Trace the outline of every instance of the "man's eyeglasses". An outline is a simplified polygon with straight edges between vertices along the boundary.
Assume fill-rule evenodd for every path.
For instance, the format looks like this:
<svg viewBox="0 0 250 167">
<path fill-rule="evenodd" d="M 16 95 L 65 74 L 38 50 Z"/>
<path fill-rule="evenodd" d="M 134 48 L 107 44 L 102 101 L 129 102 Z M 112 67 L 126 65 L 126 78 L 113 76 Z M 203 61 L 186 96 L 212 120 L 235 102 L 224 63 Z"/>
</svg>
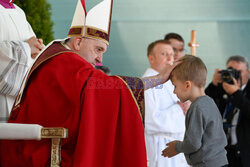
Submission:
<svg viewBox="0 0 250 167">
<path fill-rule="evenodd" d="M 184 49 L 179 49 L 173 48 L 173 49 L 175 53 L 178 52 L 184 52 L 186 50 Z"/>
</svg>

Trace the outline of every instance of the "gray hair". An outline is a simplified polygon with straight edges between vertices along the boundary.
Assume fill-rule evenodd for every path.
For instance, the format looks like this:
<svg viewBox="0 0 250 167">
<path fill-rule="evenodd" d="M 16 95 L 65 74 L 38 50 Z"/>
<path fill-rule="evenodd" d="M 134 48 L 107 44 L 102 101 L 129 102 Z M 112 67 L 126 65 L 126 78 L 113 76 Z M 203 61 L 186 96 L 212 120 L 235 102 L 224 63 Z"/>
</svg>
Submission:
<svg viewBox="0 0 250 167">
<path fill-rule="evenodd" d="M 237 55 L 229 57 L 229 59 L 228 59 L 226 64 L 227 64 L 231 61 L 241 62 L 246 64 L 247 69 L 249 69 L 249 64 L 247 58 L 246 58 L 242 56 Z"/>
</svg>

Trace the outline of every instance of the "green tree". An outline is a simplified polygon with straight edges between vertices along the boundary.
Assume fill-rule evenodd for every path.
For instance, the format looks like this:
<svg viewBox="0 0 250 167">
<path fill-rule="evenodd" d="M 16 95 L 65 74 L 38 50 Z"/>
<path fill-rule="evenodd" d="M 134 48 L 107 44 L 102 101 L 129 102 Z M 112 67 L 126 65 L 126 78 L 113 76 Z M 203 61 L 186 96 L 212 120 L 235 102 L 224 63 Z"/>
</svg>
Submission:
<svg viewBox="0 0 250 167">
<path fill-rule="evenodd" d="M 47 44 L 54 39 L 53 34 L 53 23 L 50 18 L 51 14 L 51 5 L 46 1 L 48 0 L 15 0 L 14 3 L 24 10 L 25 13 L 28 21 L 31 25 L 37 37 L 38 38 L 42 38 L 44 42 L 44 44 Z"/>
</svg>

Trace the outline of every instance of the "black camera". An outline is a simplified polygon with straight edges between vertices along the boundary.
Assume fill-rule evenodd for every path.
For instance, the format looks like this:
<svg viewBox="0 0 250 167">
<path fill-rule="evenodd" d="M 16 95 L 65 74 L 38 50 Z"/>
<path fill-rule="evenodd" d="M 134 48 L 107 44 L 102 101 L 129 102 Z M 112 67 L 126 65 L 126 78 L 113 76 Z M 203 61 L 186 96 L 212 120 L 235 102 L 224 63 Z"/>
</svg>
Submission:
<svg viewBox="0 0 250 167">
<path fill-rule="evenodd" d="M 232 68 L 231 66 L 230 68 L 223 70 L 222 70 L 218 73 L 221 73 L 221 78 L 223 82 L 226 82 L 230 84 L 233 84 L 233 79 L 234 77 L 237 81 L 241 76 L 241 72 Z"/>
</svg>

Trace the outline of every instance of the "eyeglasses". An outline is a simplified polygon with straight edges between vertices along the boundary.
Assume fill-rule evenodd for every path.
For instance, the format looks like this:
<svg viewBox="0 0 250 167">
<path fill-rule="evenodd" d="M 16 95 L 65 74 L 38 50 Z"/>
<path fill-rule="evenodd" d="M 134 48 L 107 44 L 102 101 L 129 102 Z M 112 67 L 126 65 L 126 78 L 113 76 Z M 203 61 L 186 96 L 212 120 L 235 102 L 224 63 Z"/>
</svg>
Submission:
<svg viewBox="0 0 250 167">
<path fill-rule="evenodd" d="M 175 53 L 180 52 L 184 52 L 186 50 L 184 49 L 179 49 L 173 48 L 173 49 Z"/>
</svg>

